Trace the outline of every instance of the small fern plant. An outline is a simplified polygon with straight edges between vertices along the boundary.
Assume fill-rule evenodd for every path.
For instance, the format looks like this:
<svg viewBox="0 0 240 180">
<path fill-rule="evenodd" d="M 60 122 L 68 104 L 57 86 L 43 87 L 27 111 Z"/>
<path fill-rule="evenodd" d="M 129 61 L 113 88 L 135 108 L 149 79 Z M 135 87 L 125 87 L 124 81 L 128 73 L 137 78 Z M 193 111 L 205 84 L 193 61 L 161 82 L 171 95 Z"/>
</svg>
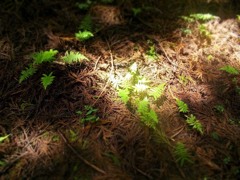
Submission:
<svg viewBox="0 0 240 180">
<path fill-rule="evenodd" d="M 189 111 L 188 105 L 183 101 L 179 99 L 176 99 L 176 101 L 179 111 L 180 112 L 184 113 L 188 113 Z"/>
<path fill-rule="evenodd" d="M 193 129 L 197 130 L 200 134 L 203 134 L 203 129 L 202 125 L 199 120 L 197 120 L 195 116 L 193 114 L 189 114 L 191 115 L 189 116 L 185 114 L 189 113 L 189 109 L 187 104 L 183 101 L 179 99 L 176 99 L 177 107 L 178 105 L 179 112 L 184 113 L 186 118 L 187 118 L 186 121 L 189 126 Z"/>
<path fill-rule="evenodd" d="M 32 56 L 33 62 L 28 65 L 28 67 L 21 71 L 21 74 L 19 79 L 19 83 L 21 83 L 36 73 L 38 69 L 38 66 L 44 63 L 51 63 L 55 61 L 55 57 L 59 51 L 50 49 L 51 50 L 46 51 L 42 51 L 32 54 Z M 88 60 L 88 58 L 79 52 L 67 51 L 63 57 L 61 59 L 67 64 L 71 64 L 77 62 L 82 62 L 85 60 L 89 61 Z M 55 78 L 55 76 L 53 76 L 53 72 L 48 73 L 50 74 L 43 74 L 41 78 L 41 83 L 43 86 L 45 90 L 46 90 L 48 86 L 52 84 Z"/>
<path fill-rule="evenodd" d="M 95 36 L 94 35 L 92 32 L 93 30 L 93 24 L 92 19 L 90 15 L 86 15 L 81 22 L 79 28 L 79 30 L 76 34 L 75 32 L 75 37 L 80 41 L 84 41 L 89 39 Z"/>
<path fill-rule="evenodd" d="M 84 41 L 89 39 L 94 36 L 92 32 L 86 30 L 82 31 L 81 30 L 79 31 L 76 33 L 75 32 L 75 37 L 80 41 Z"/>
<path fill-rule="evenodd" d="M 55 77 L 56 76 L 51 75 L 54 73 L 52 71 L 49 75 L 43 74 L 43 76 L 41 78 L 41 82 L 45 90 L 46 90 L 49 85 L 51 85 Z"/>
<path fill-rule="evenodd" d="M 55 58 L 55 56 L 58 52 L 59 51 L 50 49 L 49 51 L 42 51 L 32 54 L 33 62 L 29 64 L 27 68 L 24 69 L 26 70 L 21 71 L 21 74 L 19 79 L 19 83 L 23 83 L 22 82 L 30 77 L 37 72 L 38 66 L 43 63 L 48 62 L 53 62 Z"/>
<path fill-rule="evenodd" d="M 118 95 L 124 104 L 128 105 L 128 107 L 132 107 L 131 109 L 134 111 L 133 109 L 137 109 L 135 113 L 139 115 L 140 119 L 143 123 L 149 127 L 154 129 L 156 126 L 158 122 L 158 118 L 157 114 L 154 110 L 150 108 L 150 100 L 151 98 L 155 101 L 162 96 L 165 88 L 165 83 L 163 83 L 155 87 L 150 88 L 152 87 L 148 84 L 151 82 L 139 74 L 138 68 L 136 63 L 133 63 L 129 68 L 129 72 L 127 73 L 118 90 Z"/>
<path fill-rule="evenodd" d="M 190 116 L 186 116 L 187 118 L 186 122 L 187 122 L 189 126 L 190 126 L 194 129 L 196 130 L 201 134 L 203 134 L 203 129 L 202 125 L 199 120 L 197 120 L 195 116 L 192 114 Z"/>
<path fill-rule="evenodd" d="M 137 113 L 139 114 L 141 121 L 149 127 L 155 129 L 156 126 L 158 122 L 158 117 L 156 113 L 153 109 L 150 108 L 149 102 L 147 98 L 144 98 L 144 99 L 138 102 L 137 105 Z"/>
<path fill-rule="evenodd" d="M 83 18 L 83 19 L 80 24 L 79 29 L 80 30 L 92 31 L 93 29 L 93 23 L 92 18 L 89 14 L 87 15 Z"/>
<path fill-rule="evenodd" d="M 180 166 L 184 166 L 187 163 L 193 163 L 193 161 L 192 161 L 188 152 L 188 151 L 183 143 L 179 142 L 178 142 L 175 147 L 174 152 L 174 154 L 176 158 L 177 164 L 178 162 Z"/>
<path fill-rule="evenodd" d="M 19 83 L 21 83 L 25 80 L 32 76 L 33 75 L 37 72 L 37 67 L 32 64 L 30 64 L 29 67 L 25 68 L 25 70 L 22 70 L 21 73 L 19 80 Z"/>
<path fill-rule="evenodd" d="M 138 70 L 137 64 L 135 63 L 129 67 L 129 71 L 124 78 L 124 79 L 121 83 L 121 88 L 118 89 L 118 94 L 121 100 L 126 104 L 132 99 L 133 99 L 137 97 L 141 97 L 141 99 L 142 99 L 146 98 L 144 97 L 153 98 L 155 102 L 158 99 L 163 95 L 165 88 L 166 83 L 159 84 L 159 85 L 155 87 L 151 87 L 149 84 L 151 83 L 145 77 L 141 76 Z"/>
<path fill-rule="evenodd" d="M 95 122 L 99 120 L 99 117 L 97 115 L 97 111 L 99 110 L 89 105 L 85 105 L 84 107 L 84 111 L 80 111 L 80 110 L 76 112 L 80 117 L 80 122 L 83 123 L 91 122 Z"/>
<path fill-rule="evenodd" d="M 232 75 L 239 75 L 239 71 L 235 68 L 229 65 L 227 65 L 219 69 L 226 72 Z"/>
<path fill-rule="evenodd" d="M 74 63 L 75 62 L 81 62 L 85 60 L 89 61 L 88 60 L 88 58 L 82 54 L 78 52 L 70 51 L 71 52 L 67 51 L 63 57 L 61 58 L 65 63 L 70 64 Z"/>
</svg>

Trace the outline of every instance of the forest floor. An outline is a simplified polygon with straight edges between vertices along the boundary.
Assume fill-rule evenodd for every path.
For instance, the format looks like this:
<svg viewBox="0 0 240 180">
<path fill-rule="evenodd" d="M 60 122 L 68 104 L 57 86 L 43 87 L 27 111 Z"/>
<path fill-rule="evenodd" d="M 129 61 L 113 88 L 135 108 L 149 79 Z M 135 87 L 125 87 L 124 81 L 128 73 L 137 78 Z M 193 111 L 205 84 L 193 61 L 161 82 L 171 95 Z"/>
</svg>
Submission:
<svg viewBox="0 0 240 180">
<path fill-rule="evenodd" d="M 90 2 L 76 5 L 76 1 L 24 1 L 0 1 L 0 8 L 0 167 L 0 179 L 136 179 L 197 179 L 201 180 L 222 179 L 240 179 L 240 60 L 240 18 L 236 12 L 239 7 L 226 4 L 207 3 L 186 4 L 181 1 L 172 1 L 158 2 L 150 1 L 117 3 L 109 5 L 100 1 L 98 5 Z M 22 72 L 32 63 L 36 53 L 55 52 L 54 61 L 39 63 L 36 73 L 19 83 Z M 85 41 L 74 37 L 78 30 L 87 26 L 92 30 L 94 36 Z M 42 84 L 42 76 L 51 74 L 55 77 L 45 90 Z M 80 53 L 85 56 L 77 56 L 72 63 L 63 62 L 64 57 L 72 53 Z M 92 19 L 92 24 L 88 21 L 84 23 L 87 13 Z"/>
</svg>

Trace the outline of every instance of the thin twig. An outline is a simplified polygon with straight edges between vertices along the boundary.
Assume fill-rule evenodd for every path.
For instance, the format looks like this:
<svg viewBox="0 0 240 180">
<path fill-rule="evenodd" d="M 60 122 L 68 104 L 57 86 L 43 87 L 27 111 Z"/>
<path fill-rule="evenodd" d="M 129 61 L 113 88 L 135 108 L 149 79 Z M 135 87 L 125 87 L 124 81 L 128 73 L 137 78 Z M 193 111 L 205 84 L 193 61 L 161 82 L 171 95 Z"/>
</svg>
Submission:
<svg viewBox="0 0 240 180">
<path fill-rule="evenodd" d="M 174 141 L 176 141 L 172 138 L 174 138 L 179 134 L 181 133 L 184 128 L 185 127 L 180 127 L 180 129 L 174 134 L 169 138 Z"/>
<path fill-rule="evenodd" d="M 101 56 L 99 56 L 96 61 L 95 65 L 94 66 L 94 72 L 97 68 L 98 63 L 101 58 Z"/>
<path fill-rule="evenodd" d="M 161 44 L 160 42 L 159 45 L 161 49 L 166 57 L 166 58 L 170 64 L 171 64 L 176 67 L 181 69 L 184 70 L 189 71 L 185 68 L 181 67 L 173 62 L 173 60 L 171 60 L 167 53 Z"/>
<path fill-rule="evenodd" d="M 70 144 L 67 140 L 66 138 L 60 130 L 58 130 L 59 133 L 66 144 L 76 156 L 84 162 L 84 163 L 92 168 L 102 174 L 106 174 L 106 172 L 95 165 L 92 164 L 81 156 Z"/>
<path fill-rule="evenodd" d="M 152 176 L 149 175 L 136 167 L 134 167 L 139 173 L 145 176 L 149 179 L 153 179 Z"/>
<path fill-rule="evenodd" d="M 98 96 L 98 97 L 92 105 L 93 107 L 95 105 L 104 92 L 109 84 L 110 80 L 110 78 L 113 74 L 114 70 L 114 64 L 113 60 L 114 62 L 112 54 L 110 51 L 111 63 L 111 69 L 109 73 L 109 77 L 108 80 L 105 85 L 101 92 Z"/>
</svg>

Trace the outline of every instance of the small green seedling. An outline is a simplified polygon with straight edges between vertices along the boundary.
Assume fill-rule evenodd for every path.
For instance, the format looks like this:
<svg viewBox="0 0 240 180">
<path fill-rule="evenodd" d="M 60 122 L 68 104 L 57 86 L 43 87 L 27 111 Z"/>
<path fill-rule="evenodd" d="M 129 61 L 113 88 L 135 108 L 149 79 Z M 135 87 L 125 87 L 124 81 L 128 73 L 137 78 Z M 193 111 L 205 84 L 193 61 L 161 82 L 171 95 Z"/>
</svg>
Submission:
<svg viewBox="0 0 240 180">
<path fill-rule="evenodd" d="M 76 62 L 82 62 L 83 60 L 87 60 L 89 59 L 82 54 L 78 52 L 69 51 L 71 52 L 68 52 L 67 50 L 65 54 L 62 58 L 62 59 L 65 63 L 70 64 Z"/>
<path fill-rule="evenodd" d="M 224 106 L 220 104 L 216 105 L 215 104 L 214 109 L 219 113 L 223 113 L 225 110 Z"/>
<path fill-rule="evenodd" d="M 215 19 L 217 17 L 213 15 L 208 13 L 208 14 L 197 13 L 195 14 L 191 14 L 190 17 L 196 20 L 201 21 L 205 21 L 203 22 L 208 21 Z"/>
<path fill-rule="evenodd" d="M 49 51 L 42 51 L 32 54 L 33 62 L 29 64 L 29 67 L 22 71 L 19 79 L 19 83 L 21 83 L 37 72 L 37 69 L 40 64 L 50 62 L 48 63 L 52 63 L 55 59 L 55 56 L 58 52 L 59 51 L 50 49 Z M 42 79 L 41 77 L 41 82 L 45 90 L 46 90 L 47 87 L 52 84 L 52 83 L 54 79 L 56 77 L 52 75 L 52 71 L 49 75 L 43 74 Z"/>
<path fill-rule="evenodd" d="M 219 69 L 226 72 L 232 75 L 239 75 L 239 71 L 235 68 L 229 65 L 227 65 Z"/>
<path fill-rule="evenodd" d="M 201 36 L 206 38 L 210 38 L 211 33 L 210 32 L 204 24 L 200 24 L 198 27 L 199 31 Z"/>
<path fill-rule="evenodd" d="M 69 132 L 70 143 L 71 142 L 75 142 L 76 141 L 78 137 L 77 133 L 70 129 Z"/>
<path fill-rule="evenodd" d="M 183 75 L 179 75 L 178 78 L 179 78 L 179 82 L 183 85 L 185 86 L 185 84 L 186 86 L 189 81 L 189 78 L 187 76 Z"/>
<path fill-rule="evenodd" d="M 190 116 L 186 116 L 187 118 L 186 123 L 187 121 L 188 125 L 199 132 L 201 133 L 199 134 L 203 134 L 203 129 L 202 125 L 199 120 L 197 120 L 195 116 L 192 114 Z"/>
<path fill-rule="evenodd" d="M 84 107 L 84 111 L 77 111 L 76 113 L 81 116 L 80 122 L 82 123 L 91 122 L 95 122 L 99 120 L 99 118 L 96 114 L 98 110 L 98 109 L 91 107 L 93 106 L 85 105 Z"/>
<path fill-rule="evenodd" d="M 0 160 L 0 167 L 3 166 L 7 165 L 8 164 L 4 161 Z"/>
<path fill-rule="evenodd" d="M 10 135 L 1 136 L 0 138 L 0 142 L 1 144 L 4 140 L 9 139 L 7 138 L 11 135 L 9 134 Z"/>
<path fill-rule="evenodd" d="M 213 54 L 212 56 L 211 54 L 207 56 L 207 60 L 210 61 L 214 59 Z"/>
<path fill-rule="evenodd" d="M 52 71 L 49 75 L 43 74 L 43 76 L 41 78 L 41 82 L 45 90 L 46 90 L 47 87 L 52 84 L 52 83 L 54 79 L 56 77 L 51 74 L 53 73 Z"/>
<path fill-rule="evenodd" d="M 19 80 L 19 83 L 21 83 L 25 80 L 32 76 L 33 75 L 37 72 L 37 68 L 34 66 L 32 65 L 34 64 L 30 64 L 29 67 L 25 68 L 25 70 L 22 70 L 21 73 Z"/>
<path fill-rule="evenodd" d="M 211 136 L 214 140 L 219 141 L 220 139 L 220 138 L 217 132 L 213 132 L 212 131 Z"/>
<path fill-rule="evenodd" d="M 240 21 L 240 15 L 237 15 L 237 20 Z"/>
<path fill-rule="evenodd" d="M 179 112 L 186 113 L 190 112 L 189 111 L 188 105 L 186 103 L 179 99 L 176 99 L 177 107 L 178 105 Z"/>
<path fill-rule="evenodd" d="M 147 56 L 149 60 L 153 61 L 157 59 L 158 57 L 155 47 L 155 46 L 152 41 L 148 40 L 150 41 L 148 41 L 149 49 L 146 53 Z"/>
<path fill-rule="evenodd" d="M 80 31 L 77 33 L 75 33 L 75 37 L 80 41 L 84 41 L 89 39 L 95 36 L 93 34 L 91 31 L 83 30 L 85 31 Z"/>
<path fill-rule="evenodd" d="M 184 35 L 188 35 L 192 34 L 192 33 L 191 29 L 187 28 L 182 28 L 181 31 L 182 31 Z"/>
<path fill-rule="evenodd" d="M 32 57 L 34 61 L 33 62 L 34 65 L 38 65 L 43 63 L 46 62 L 53 62 L 55 59 L 55 55 L 59 52 L 56 50 L 51 49 L 47 51 L 41 51 L 33 54 Z"/>
<path fill-rule="evenodd" d="M 60 141 L 60 137 L 58 135 L 54 135 L 52 138 L 52 141 L 55 142 L 59 142 Z"/>
<path fill-rule="evenodd" d="M 136 16 L 142 12 L 142 9 L 140 8 L 132 8 L 133 15 Z"/>
<path fill-rule="evenodd" d="M 196 14 L 191 14 L 188 16 L 181 16 L 181 18 L 185 21 L 189 23 L 192 23 L 196 21 L 200 21 L 204 22 L 212 20 L 218 17 L 211 15 L 213 14 L 206 14 L 198 13 Z"/>
<path fill-rule="evenodd" d="M 231 158 L 232 157 L 228 156 L 224 158 L 223 161 L 225 165 L 227 165 L 231 162 Z"/>
</svg>

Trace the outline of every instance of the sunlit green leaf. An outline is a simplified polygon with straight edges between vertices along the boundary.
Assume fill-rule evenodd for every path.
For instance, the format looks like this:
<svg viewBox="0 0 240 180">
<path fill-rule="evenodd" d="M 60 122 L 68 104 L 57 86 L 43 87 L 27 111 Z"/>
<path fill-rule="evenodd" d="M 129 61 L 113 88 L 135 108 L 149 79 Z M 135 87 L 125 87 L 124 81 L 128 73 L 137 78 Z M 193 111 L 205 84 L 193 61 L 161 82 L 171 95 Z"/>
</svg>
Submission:
<svg viewBox="0 0 240 180">
<path fill-rule="evenodd" d="M 121 99 L 123 102 L 124 103 L 126 104 L 129 100 L 130 99 L 129 94 L 130 96 L 130 92 L 128 88 L 124 88 L 126 89 L 119 89 L 118 91 L 118 95 Z"/>
<path fill-rule="evenodd" d="M 34 60 L 34 64 L 42 64 L 44 62 L 52 62 L 55 58 L 54 56 L 59 52 L 56 50 L 51 49 L 48 51 L 41 51 L 33 54 L 32 57 Z"/>
<path fill-rule="evenodd" d="M 30 64 L 29 67 L 28 66 L 25 70 L 21 71 L 21 74 L 19 79 L 19 83 L 21 83 L 25 80 L 29 78 L 31 76 L 36 73 L 37 69 L 34 65 L 33 67 L 33 64 Z"/>
<path fill-rule="evenodd" d="M 82 54 L 78 52 L 69 51 L 68 50 L 62 58 L 63 61 L 70 64 L 76 62 L 80 62 L 84 60 L 88 60 L 89 59 Z"/>
<path fill-rule="evenodd" d="M 77 33 L 75 33 L 76 38 L 81 41 L 83 41 L 89 39 L 94 36 L 92 32 L 85 30 L 84 31 L 80 31 Z"/>
<path fill-rule="evenodd" d="M 178 106 L 179 112 L 185 113 L 189 112 L 188 107 L 188 105 L 184 102 L 178 99 L 176 99 L 176 102 Z"/>
<path fill-rule="evenodd" d="M 225 66 L 219 69 L 222 70 L 230 74 L 234 75 L 238 75 L 239 73 L 239 71 L 235 68 L 229 65 Z"/>
<path fill-rule="evenodd" d="M 194 20 L 198 20 L 207 21 L 212 20 L 216 18 L 217 17 L 213 15 L 208 13 L 206 14 L 196 13 L 198 14 L 191 14 L 190 17 L 196 19 Z"/>
<path fill-rule="evenodd" d="M 0 139 L 0 143 L 1 143 L 9 137 L 11 135 L 7 135 L 5 136 L 1 136 Z"/>
<path fill-rule="evenodd" d="M 165 87 L 165 84 L 167 83 L 163 83 L 157 86 L 158 87 L 151 88 L 149 93 L 147 93 L 155 99 L 153 100 L 157 100 L 160 96 L 161 97 L 164 91 Z"/>
<path fill-rule="evenodd" d="M 197 120 L 195 116 L 192 114 L 190 116 L 186 116 L 187 118 L 186 123 L 187 121 L 188 125 L 192 127 L 192 128 L 196 130 L 202 134 L 203 134 L 203 129 L 202 125 L 199 120 Z"/>
<path fill-rule="evenodd" d="M 43 76 L 41 78 L 41 82 L 45 90 L 46 90 L 47 87 L 52 84 L 52 83 L 54 79 L 56 77 L 52 75 L 52 71 L 49 75 L 43 74 Z"/>
</svg>

